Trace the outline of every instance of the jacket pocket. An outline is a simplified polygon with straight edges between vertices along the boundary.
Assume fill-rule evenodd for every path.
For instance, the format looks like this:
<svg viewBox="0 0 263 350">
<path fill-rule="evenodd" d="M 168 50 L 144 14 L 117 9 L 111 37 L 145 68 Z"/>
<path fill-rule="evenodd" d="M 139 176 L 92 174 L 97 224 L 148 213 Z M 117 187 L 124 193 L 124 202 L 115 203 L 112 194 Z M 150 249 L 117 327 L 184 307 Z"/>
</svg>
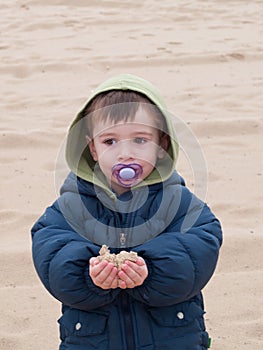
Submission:
<svg viewBox="0 0 263 350">
<path fill-rule="evenodd" d="M 205 331 L 204 327 L 203 316 L 204 313 L 203 309 L 194 302 L 185 302 L 167 307 L 155 308 L 148 308 L 152 322 L 153 340 L 157 348 L 170 350 L 176 348 L 186 350 L 199 349 L 203 349 L 203 335 Z"/>
<path fill-rule="evenodd" d="M 177 327 L 185 326 L 190 323 L 197 319 L 202 319 L 204 312 L 201 307 L 194 302 L 187 302 L 167 307 L 157 308 L 150 308 L 149 311 L 151 316 L 158 325 L 170 327 L 174 326 Z"/>
<path fill-rule="evenodd" d="M 84 337 L 100 335 L 106 332 L 105 330 L 108 318 L 108 315 L 103 313 L 87 312 L 74 309 L 67 309 L 58 321 L 60 327 L 60 331 L 61 341 L 65 340 L 65 338 L 70 337 Z"/>
</svg>

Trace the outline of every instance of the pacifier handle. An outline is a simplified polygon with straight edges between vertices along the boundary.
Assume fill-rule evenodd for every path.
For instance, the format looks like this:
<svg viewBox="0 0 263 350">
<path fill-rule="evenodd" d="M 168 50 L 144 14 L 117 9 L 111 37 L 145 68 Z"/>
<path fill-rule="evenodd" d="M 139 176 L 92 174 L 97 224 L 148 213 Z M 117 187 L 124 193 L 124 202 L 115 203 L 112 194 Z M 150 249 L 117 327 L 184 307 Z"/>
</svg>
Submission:
<svg viewBox="0 0 263 350">
<path fill-rule="evenodd" d="M 132 180 L 136 175 L 136 173 L 134 169 L 130 167 L 125 167 L 120 170 L 118 175 L 121 179 L 126 180 Z"/>
<path fill-rule="evenodd" d="M 112 169 L 112 174 L 118 181 L 122 186 L 127 187 L 131 187 L 136 180 L 140 177 L 142 173 L 142 166 L 136 163 L 128 164 L 123 164 L 119 163 L 121 164 L 116 164 Z"/>
</svg>

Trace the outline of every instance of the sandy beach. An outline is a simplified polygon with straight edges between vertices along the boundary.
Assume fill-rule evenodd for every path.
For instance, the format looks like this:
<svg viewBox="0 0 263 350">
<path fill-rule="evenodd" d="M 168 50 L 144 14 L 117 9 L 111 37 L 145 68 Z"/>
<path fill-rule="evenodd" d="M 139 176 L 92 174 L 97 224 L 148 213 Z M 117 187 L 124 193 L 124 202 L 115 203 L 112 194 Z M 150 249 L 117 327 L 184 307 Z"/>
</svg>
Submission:
<svg viewBox="0 0 263 350">
<path fill-rule="evenodd" d="M 191 189 L 205 200 L 220 219 L 224 232 L 224 242 L 215 275 L 204 290 L 206 309 L 206 325 L 211 337 L 213 350 L 263 350 L 263 260 L 262 256 L 263 244 L 262 224 L 263 204 L 263 124 L 262 107 L 263 85 L 263 42 L 262 1 L 247 2 L 242 0 L 204 1 L 147 0 L 142 2 L 113 0 L 92 1 L 78 0 L 8 0 L 1 3 L 0 42 L 1 98 L 0 102 L 1 188 L 0 217 L 1 223 L 0 262 L 0 302 L 1 308 L 0 331 L 0 350 L 45 350 L 58 349 L 58 326 L 56 321 L 60 315 L 60 304 L 47 293 L 37 277 L 32 262 L 30 228 L 46 207 L 56 199 L 60 180 L 67 169 L 59 173 L 59 162 L 68 126 L 92 89 L 107 78 L 120 73 L 131 73 L 141 76 L 156 85 L 164 97 L 178 127 L 181 152 L 177 168 Z M 196 166 L 194 149 L 199 151 L 200 169 Z"/>
</svg>

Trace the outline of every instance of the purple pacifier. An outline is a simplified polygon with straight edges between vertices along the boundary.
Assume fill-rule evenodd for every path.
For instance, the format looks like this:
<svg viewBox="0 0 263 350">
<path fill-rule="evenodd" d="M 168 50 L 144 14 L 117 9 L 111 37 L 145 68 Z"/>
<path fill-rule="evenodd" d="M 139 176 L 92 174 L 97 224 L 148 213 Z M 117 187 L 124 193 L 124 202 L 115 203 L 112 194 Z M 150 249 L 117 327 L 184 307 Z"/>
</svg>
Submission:
<svg viewBox="0 0 263 350">
<path fill-rule="evenodd" d="M 112 170 L 112 174 L 118 181 L 122 186 L 127 187 L 131 187 L 132 183 L 134 183 L 141 175 L 143 171 L 141 165 L 140 165 L 136 163 L 131 163 L 133 164 L 117 164 L 113 166 Z M 127 183 L 127 181 L 129 182 L 131 183 Z"/>
</svg>

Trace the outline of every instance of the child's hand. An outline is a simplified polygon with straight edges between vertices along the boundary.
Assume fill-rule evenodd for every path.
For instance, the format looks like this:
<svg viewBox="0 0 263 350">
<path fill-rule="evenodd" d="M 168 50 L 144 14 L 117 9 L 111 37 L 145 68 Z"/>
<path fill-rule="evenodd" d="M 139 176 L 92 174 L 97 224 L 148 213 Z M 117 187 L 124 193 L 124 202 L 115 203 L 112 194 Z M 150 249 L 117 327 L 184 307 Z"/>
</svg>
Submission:
<svg viewBox="0 0 263 350">
<path fill-rule="evenodd" d="M 137 262 L 131 262 L 133 261 L 126 260 L 122 267 L 121 271 L 118 272 L 119 281 L 118 285 L 121 289 L 132 288 L 133 288 L 142 284 L 148 275 L 148 271 L 147 266 L 143 258 L 139 257 L 136 261 Z"/>
<path fill-rule="evenodd" d="M 90 276 L 94 284 L 99 287 L 103 289 L 114 289 L 118 287 L 118 269 L 111 263 L 105 260 L 104 260 L 100 262 L 94 257 L 90 259 L 90 268 L 89 270 Z"/>
</svg>

